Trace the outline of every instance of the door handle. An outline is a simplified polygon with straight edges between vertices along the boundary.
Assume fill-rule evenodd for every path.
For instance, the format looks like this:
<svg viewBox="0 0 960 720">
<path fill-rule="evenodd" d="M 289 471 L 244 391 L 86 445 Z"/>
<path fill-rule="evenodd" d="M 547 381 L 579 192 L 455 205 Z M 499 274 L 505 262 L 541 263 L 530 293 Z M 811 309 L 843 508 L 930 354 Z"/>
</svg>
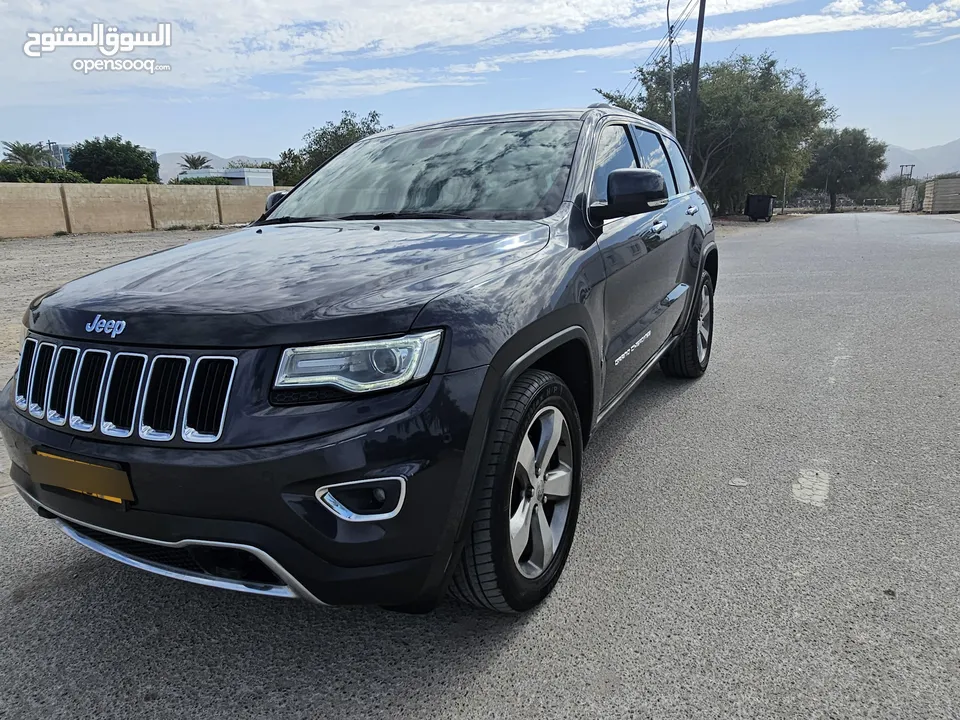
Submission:
<svg viewBox="0 0 960 720">
<path fill-rule="evenodd" d="M 668 228 L 668 222 L 661 220 L 657 220 L 652 226 L 653 231 L 658 234 L 662 232 Z"/>
<path fill-rule="evenodd" d="M 699 212 L 697 211 L 700 209 L 696 206 L 691 206 L 686 209 L 686 214 L 690 216 L 694 215 Z"/>
</svg>

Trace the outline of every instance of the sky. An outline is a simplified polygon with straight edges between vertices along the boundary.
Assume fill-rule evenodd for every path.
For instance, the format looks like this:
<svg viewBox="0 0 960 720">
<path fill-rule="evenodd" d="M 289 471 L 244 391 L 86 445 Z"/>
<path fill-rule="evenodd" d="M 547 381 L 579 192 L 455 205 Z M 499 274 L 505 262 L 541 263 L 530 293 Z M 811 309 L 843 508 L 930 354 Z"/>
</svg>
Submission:
<svg viewBox="0 0 960 720">
<path fill-rule="evenodd" d="M 57 0 L 0 0 L 0 140 L 73 142 L 95 136 L 117 134 L 160 153 L 206 151 L 225 157 L 240 154 L 275 158 L 283 149 L 301 146 L 303 134 L 346 111 L 380 111 L 384 122 L 395 126 L 467 115 L 551 107 L 582 107 L 601 100 L 593 89 L 627 89 L 632 68 L 647 61 L 666 32 L 666 0 L 261 0 Z M 960 0 L 833 0 L 707 0 L 703 54 L 705 63 L 739 53 L 772 52 L 784 65 L 802 70 L 839 112 L 838 125 L 863 127 L 889 144 L 915 149 L 944 144 L 960 136 Z M 24 49 L 32 33 L 50 33 L 55 27 L 90 32 L 96 22 L 123 32 L 157 32 L 159 23 L 171 23 L 169 46 L 127 48 L 112 59 L 153 60 L 170 66 L 169 71 L 75 71 L 76 60 L 106 59 L 99 47 L 57 47 L 30 58 Z M 672 0 L 672 17 L 690 16 L 679 30 L 676 51 L 692 57 L 698 8 L 684 0 Z"/>
</svg>

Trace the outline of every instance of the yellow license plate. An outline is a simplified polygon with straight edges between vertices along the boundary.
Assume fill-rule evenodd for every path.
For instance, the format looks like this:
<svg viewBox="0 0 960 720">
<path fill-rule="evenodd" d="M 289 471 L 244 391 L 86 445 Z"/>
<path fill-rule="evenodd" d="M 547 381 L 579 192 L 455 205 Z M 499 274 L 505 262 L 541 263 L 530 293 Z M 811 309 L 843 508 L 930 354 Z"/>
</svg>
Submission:
<svg viewBox="0 0 960 720">
<path fill-rule="evenodd" d="M 33 483 L 56 487 L 118 504 L 135 499 L 127 473 L 122 470 L 54 455 L 46 452 L 38 451 L 28 457 L 29 472 Z"/>
</svg>

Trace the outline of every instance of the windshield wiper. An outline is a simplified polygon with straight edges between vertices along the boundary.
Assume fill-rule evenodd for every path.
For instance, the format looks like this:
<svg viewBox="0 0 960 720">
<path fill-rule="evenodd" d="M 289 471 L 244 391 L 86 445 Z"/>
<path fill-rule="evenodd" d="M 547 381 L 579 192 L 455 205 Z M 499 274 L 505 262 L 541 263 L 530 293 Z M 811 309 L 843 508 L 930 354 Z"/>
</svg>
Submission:
<svg viewBox="0 0 960 720">
<path fill-rule="evenodd" d="M 448 213 L 407 211 L 393 211 L 389 212 L 360 213 L 338 216 L 337 220 L 371 220 L 394 219 L 470 219 L 468 216 Z"/>
<path fill-rule="evenodd" d="M 270 218 L 260 222 L 259 225 L 267 225 L 284 224 L 300 222 L 308 222 L 331 221 L 343 219 L 335 216 L 305 216 L 301 217 L 293 216 L 284 216 L 282 217 Z"/>
</svg>

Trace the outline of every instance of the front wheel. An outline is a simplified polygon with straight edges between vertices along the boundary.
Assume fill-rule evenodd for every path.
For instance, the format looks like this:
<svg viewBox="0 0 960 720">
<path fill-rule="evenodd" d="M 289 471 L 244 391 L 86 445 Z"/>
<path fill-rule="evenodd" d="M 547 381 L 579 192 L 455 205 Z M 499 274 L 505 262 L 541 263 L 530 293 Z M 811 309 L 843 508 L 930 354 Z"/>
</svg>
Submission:
<svg viewBox="0 0 960 720">
<path fill-rule="evenodd" d="M 579 416 L 572 394 L 560 377 L 546 371 L 528 370 L 514 383 L 492 430 L 492 441 L 478 478 L 479 506 L 450 591 L 454 597 L 477 607 L 504 612 L 522 612 L 535 606 L 551 592 L 565 565 L 575 531 L 580 504 L 582 439 Z"/>
</svg>

